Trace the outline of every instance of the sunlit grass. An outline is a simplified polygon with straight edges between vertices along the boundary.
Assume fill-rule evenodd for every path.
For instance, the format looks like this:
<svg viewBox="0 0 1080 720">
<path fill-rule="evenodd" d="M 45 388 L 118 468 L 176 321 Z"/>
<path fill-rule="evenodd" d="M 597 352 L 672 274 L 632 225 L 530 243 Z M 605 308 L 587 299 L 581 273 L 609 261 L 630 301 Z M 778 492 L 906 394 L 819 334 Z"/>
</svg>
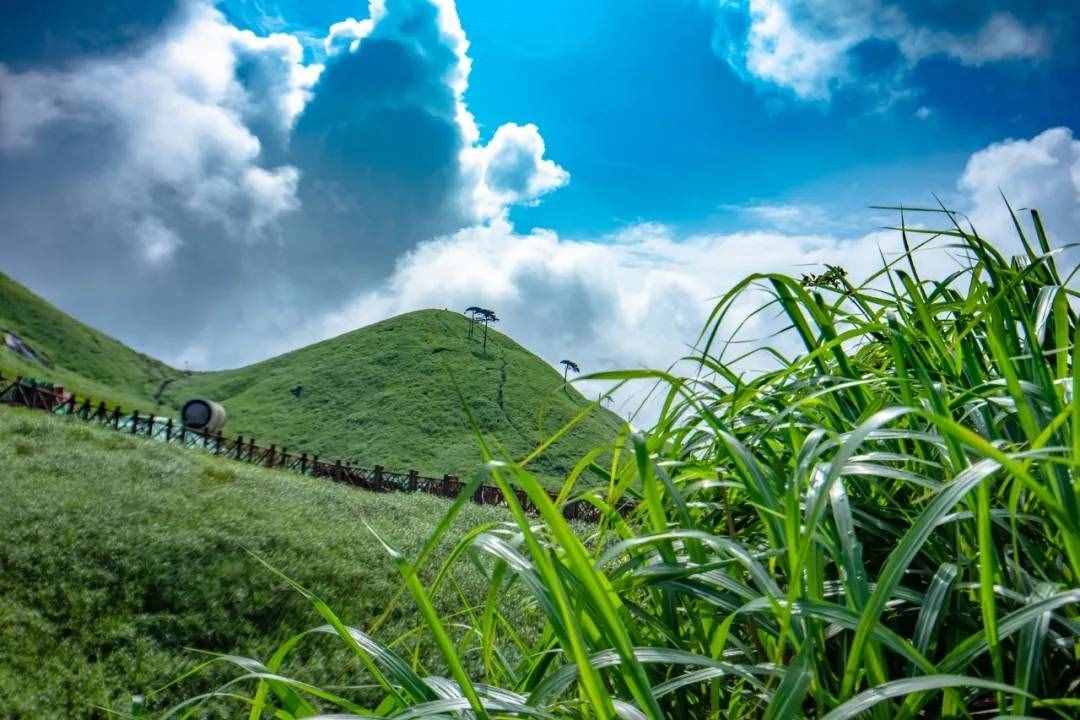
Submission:
<svg viewBox="0 0 1080 720">
<path fill-rule="evenodd" d="M 658 381 L 668 396 L 658 423 L 649 433 L 625 432 L 615 441 L 605 486 L 584 492 L 606 515 L 599 526 L 582 534 L 568 526 L 535 479 L 493 446 L 477 479 L 526 490 L 542 515 L 526 516 L 506 492 L 515 526 L 480 527 L 457 538 L 456 560 L 427 584 L 419 579 L 434 563 L 429 549 L 446 540 L 458 502 L 419 552 L 403 554 L 387 546 L 447 667 L 446 676 L 425 676 L 412 658 L 394 652 L 315 603 L 326 624 L 318 635 L 298 636 L 261 659 L 221 658 L 238 667 L 237 678 L 218 692 L 248 717 L 304 717 L 321 711 L 356 716 L 428 717 L 466 710 L 476 717 L 550 717 L 851 718 L 1075 716 L 1080 705 L 1080 514 L 1077 501 L 1080 475 L 1080 331 L 1068 277 L 1033 213 L 1034 236 L 1020 238 L 1025 253 L 1014 260 L 943 212 L 940 232 L 902 232 L 906 252 L 857 285 L 841 273 L 808 286 L 785 274 L 752 275 L 721 296 L 691 360 L 702 371 L 688 378 L 660 372 L 610 372 L 593 379 Z M 768 312 L 778 312 L 802 351 L 786 358 L 782 336 L 770 343 L 773 369 L 744 376 L 728 342 L 734 306 L 752 289 L 768 292 Z M 383 700 L 376 704 L 291 679 L 290 655 L 328 632 L 368 667 L 354 682 L 380 684 Z M 462 617 L 440 617 L 426 601 L 480 557 L 487 589 L 461 598 Z M 512 584 L 524 587 L 547 622 L 539 636 L 522 634 L 498 602 Z M 962 267 L 946 278 L 929 278 L 915 249 L 928 237 L 950 245 Z M 610 509 L 630 493 L 641 501 L 632 517 L 622 518 Z M 202 696 L 174 712 L 198 714 Z"/>
</svg>

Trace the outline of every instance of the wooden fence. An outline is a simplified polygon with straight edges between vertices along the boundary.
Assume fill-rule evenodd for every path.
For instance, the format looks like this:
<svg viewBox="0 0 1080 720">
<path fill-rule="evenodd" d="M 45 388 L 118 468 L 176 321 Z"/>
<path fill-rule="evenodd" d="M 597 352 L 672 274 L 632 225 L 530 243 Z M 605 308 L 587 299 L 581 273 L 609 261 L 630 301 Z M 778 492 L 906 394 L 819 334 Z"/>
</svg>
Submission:
<svg viewBox="0 0 1080 720">
<path fill-rule="evenodd" d="M 328 462 L 306 452 L 290 452 L 284 447 L 257 445 L 254 438 L 239 436 L 228 440 L 221 433 L 211 434 L 190 429 L 172 419 L 140 414 L 137 410 L 127 415 L 118 405 L 109 410 L 104 401 L 93 402 L 89 397 L 79 399 L 72 393 L 20 377 L 6 379 L 0 374 L 0 403 L 30 408 L 70 417 L 125 433 L 193 449 L 200 449 L 210 454 L 273 469 L 294 471 L 304 475 L 325 478 L 375 492 L 422 492 L 448 498 L 456 498 L 467 485 L 454 475 L 446 474 L 439 478 L 422 476 L 415 469 L 406 472 L 390 471 L 378 464 L 369 469 L 338 461 Z M 600 510 L 588 500 L 579 499 L 563 504 L 561 513 L 568 519 L 595 523 L 600 519 Z M 479 485 L 471 498 L 476 504 L 506 506 L 501 489 L 488 485 Z M 515 498 L 527 513 L 536 514 L 535 506 L 522 489 L 515 489 Z M 624 514 L 634 509 L 635 503 L 626 501 L 617 509 Z M 556 494 L 548 490 L 549 496 L 555 501 Z"/>
</svg>

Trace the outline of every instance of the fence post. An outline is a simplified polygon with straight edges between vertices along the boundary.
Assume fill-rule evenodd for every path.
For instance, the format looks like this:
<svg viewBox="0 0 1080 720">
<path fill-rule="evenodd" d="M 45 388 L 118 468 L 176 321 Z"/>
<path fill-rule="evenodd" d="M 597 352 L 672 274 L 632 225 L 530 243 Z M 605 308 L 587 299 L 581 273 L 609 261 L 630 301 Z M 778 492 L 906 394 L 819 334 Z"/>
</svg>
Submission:
<svg viewBox="0 0 1080 720">
<path fill-rule="evenodd" d="M 167 445 L 171 440 L 172 438 L 173 422 L 171 417 L 167 419 L 165 431 L 166 443 Z"/>
<path fill-rule="evenodd" d="M 268 458 L 265 463 L 267 467 L 273 468 L 274 464 L 276 452 L 276 444 L 271 444 L 269 451 Z"/>
<path fill-rule="evenodd" d="M 334 479 L 339 482 L 342 480 L 342 467 L 340 459 L 338 459 L 335 464 L 334 470 L 333 471 L 334 475 Z"/>
<path fill-rule="evenodd" d="M 238 435 L 235 441 L 234 453 L 237 460 L 241 459 L 241 455 L 243 446 L 243 441 L 242 436 Z"/>
<path fill-rule="evenodd" d="M 139 414 L 138 410 L 134 410 L 131 419 L 131 433 L 132 435 L 136 434 L 138 423 L 139 418 Z"/>
<path fill-rule="evenodd" d="M 286 467 L 288 463 L 288 455 L 287 448 L 283 446 L 280 456 L 279 467 Z"/>
<path fill-rule="evenodd" d="M 248 452 L 247 459 L 248 463 L 253 462 L 254 457 L 255 445 L 255 441 L 253 435 L 249 440 Z"/>
<path fill-rule="evenodd" d="M 319 471 L 318 464 L 319 466 L 318 454 L 312 456 L 312 461 L 311 476 L 317 476 Z"/>
<path fill-rule="evenodd" d="M 379 465 L 375 465 L 373 469 L 373 477 L 376 489 L 381 490 L 384 479 L 384 475 L 383 477 L 384 470 L 383 466 Z"/>
<path fill-rule="evenodd" d="M 179 440 L 182 447 L 186 447 L 186 433 L 187 429 L 186 425 L 182 424 L 181 425 Z"/>
<path fill-rule="evenodd" d="M 300 459 L 300 474 L 306 474 L 307 470 L 307 456 L 306 452 L 302 452 Z"/>
<path fill-rule="evenodd" d="M 152 439 L 153 435 L 154 417 L 152 414 L 148 417 L 148 422 L 147 437 Z"/>
<path fill-rule="evenodd" d="M 214 455 L 216 456 L 221 454 L 221 450 L 223 438 L 222 432 L 219 430 L 215 438 L 215 446 Z"/>
</svg>

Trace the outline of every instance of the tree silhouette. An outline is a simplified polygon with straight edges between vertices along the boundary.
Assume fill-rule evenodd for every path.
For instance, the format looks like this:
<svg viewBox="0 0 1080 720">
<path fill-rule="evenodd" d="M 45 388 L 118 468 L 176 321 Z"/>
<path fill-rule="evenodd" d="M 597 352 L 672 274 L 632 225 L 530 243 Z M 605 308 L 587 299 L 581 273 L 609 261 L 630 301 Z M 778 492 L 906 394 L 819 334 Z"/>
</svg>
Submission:
<svg viewBox="0 0 1080 720">
<path fill-rule="evenodd" d="M 484 325 L 483 347 L 483 351 L 486 355 L 486 346 L 489 324 L 493 322 L 499 322 L 499 319 L 492 310 L 480 308 L 479 319 Z"/>
<path fill-rule="evenodd" d="M 476 306 L 468 306 L 463 313 L 469 316 L 469 323 L 468 338 L 472 339 L 473 329 L 480 314 L 484 312 L 483 308 Z"/>
<path fill-rule="evenodd" d="M 565 359 L 560 361 L 559 365 L 560 364 L 564 366 L 564 384 L 566 381 L 568 372 L 572 371 L 576 373 L 580 373 L 580 370 L 577 364 L 569 360 Z"/>
</svg>

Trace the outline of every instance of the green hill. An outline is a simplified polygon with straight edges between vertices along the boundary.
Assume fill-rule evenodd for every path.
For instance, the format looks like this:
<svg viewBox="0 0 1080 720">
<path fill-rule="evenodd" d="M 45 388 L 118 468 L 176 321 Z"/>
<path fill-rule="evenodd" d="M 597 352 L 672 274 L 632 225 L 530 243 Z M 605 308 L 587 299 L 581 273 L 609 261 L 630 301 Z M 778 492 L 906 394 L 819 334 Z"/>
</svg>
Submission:
<svg viewBox="0 0 1080 720">
<path fill-rule="evenodd" d="M 396 468 L 414 468 L 428 475 L 467 474 L 481 460 L 477 444 L 462 406 L 463 397 L 482 430 L 519 459 L 590 404 L 575 389 L 563 385 L 562 377 L 551 366 L 504 335 L 490 330 L 486 353 L 477 339 L 468 339 L 468 320 L 450 311 L 428 310 L 401 315 L 257 364 L 235 370 L 193 374 L 169 385 L 164 396 L 175 405 L 194 395 L 221 401 L 229 414 L 228 431 L 254 436 L 261 444 L 288 443 L 332 459 L 341 459 L 368 466 L 377 463 Z M 536 461 L 532 470 L 548 478 L 562 477 L 589 449 L 615 432 L 621 421 L 609 411 L 598 409 Z M 289 391 L 296 386 L 303 388 L 298 398 Z"/>
<path fill-rule="evenodd" d="M 141 354 L 75 320 L 5 276 L 0 276 L 0 328 L 10 328 L 52 363 L 49 368 L 24 360 L 7 350 L 0 350 L 0 371 L 52 380 L 76 391 L 141 409 L 153 409 L 160 392 L 159 415 L 173 411 L 193 396 L 221 401 L 229 414 L 225 434 L 252 436 L 261 444 L 282 446 L 366 466 L 379 464 L 392 469 L 415 469 L 426 475 L 469 474 L 481 457 L 462 403 L 463 399 L 484 434 L 516 458 L 521 458 L 590 404 L 551 366 L 503 334 L 489 330 L 486 352 L 464 316 L 444 310 L 425 310 L 402 315 L 241 369 L 187 374 Z M 610 438 L 623 421 L 609 411 L 599 407 L 531 464 L 533 472 L 556 484 L 591 448 Z M 299 385 L 299 397 L 289 391 Z"/>
<path fill-rule="evenodd" d="M 76 320 L 0 272 L 0 371 L 6 376 L 19 375 L 50 380 L 82 394 L 86 394 L 120 403 L 127 407 L 151 407 L 156 390 L 166 378 L 175 377 L 181 373 L 161 362 L 137 352 L 111 337 Z M 3 346 L 3 331 L 14 332 L 46 362 L 42 364 L 24 359 Z"/>
<path fill-rule="evenodd" d="M 366 493 L 317 479 L 266 470 L 26 410 L 0 407 L 0 582 L 0 718 L 106 718 L 93 704 L 127 711 L 132 693 L 148 693 L 208 659 L 189 649 L 228 651 L 266 659 L 285 638 L 323 623 L 308 602 L 244 551 L 249 549 L 328 601 L 346 623 L 368 630 L 409 658 L 414 653 L 433 672 L 441 671 L 438 655 L 424 633 L 406 634 L 422 621 L 406 594 L 375 630 L 372 626 L 398 595 L 401 576 L 365 524 L 409 557 L 415 557 L 449 503 L 433 496 Z M 296 658 L 300 677 L 354 684 L 363 673 L 354 654 L 340 651 L 340 642 L 315 637 L 305 640 Z M 461 612 L 460 597 L 483 597 L 484 579 L 471 565 L 455 570 L 453 585 L 435 599 L 441 614 L 449 619 Z M 166 707 L 194 693 L 212 689 L 232 673 L 224 666 L 153 697 L 153 708 Z M 455 523 L 454 538 L 471 526 L 504 519 L 503 511 L 468 503 Z M 516 594 L 508 608 L 520 630 L 539 625 Z M 424 576 L 429 582 L 442 560 L 437 557 Z"/>
</svg>

